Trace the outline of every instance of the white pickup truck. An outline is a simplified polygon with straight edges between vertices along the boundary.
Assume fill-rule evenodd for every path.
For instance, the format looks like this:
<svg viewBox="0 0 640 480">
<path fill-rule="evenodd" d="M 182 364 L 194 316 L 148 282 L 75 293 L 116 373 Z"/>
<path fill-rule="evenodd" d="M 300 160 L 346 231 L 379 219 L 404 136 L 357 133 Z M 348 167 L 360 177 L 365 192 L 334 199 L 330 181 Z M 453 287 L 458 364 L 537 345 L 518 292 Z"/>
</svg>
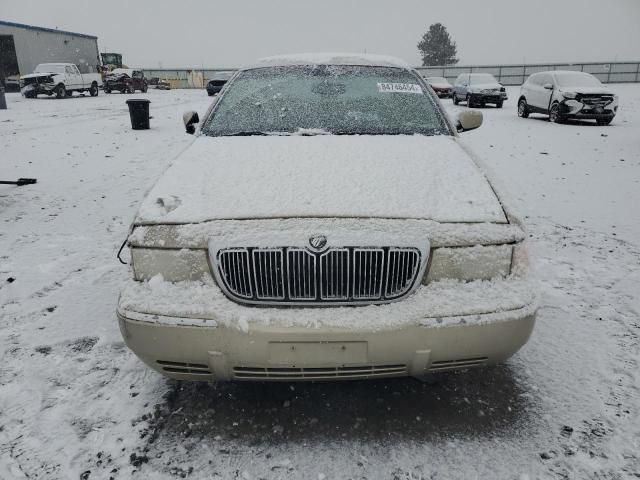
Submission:
<svg viewBox="0 0 640 480">
<path fill-rule="evenodd" d="M 35 69 L 34 73 L 22 76 L 20 80 L 22 94 L 27 98 L 36 98 L 38 94 L 56 95 L 57 98 L 65 98 L 72 95 L 74 91 L 77 92 L 89 92 L 91 96 L 97 96 L 102 84 L 102 79 L 100 74 L 96 73 L 90 73 L 82 74 L 76 65 L 71 63 L 46 63 L 44 64 L 39 64 Z"/>
</svg>

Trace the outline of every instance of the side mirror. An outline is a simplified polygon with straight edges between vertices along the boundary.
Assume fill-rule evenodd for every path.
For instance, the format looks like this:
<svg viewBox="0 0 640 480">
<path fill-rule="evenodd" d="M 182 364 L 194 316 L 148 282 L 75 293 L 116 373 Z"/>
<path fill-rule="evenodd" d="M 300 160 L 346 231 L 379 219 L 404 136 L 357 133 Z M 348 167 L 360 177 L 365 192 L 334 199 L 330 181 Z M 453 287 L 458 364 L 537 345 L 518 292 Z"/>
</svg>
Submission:
<svg viewBox="0 0 640 480">
<path fill-rule="evenodd" d="M 477 128 L 481 126 L 483 121 L 483 116 L 482 112 L 475 110 L 465 110 L 458 114 L 456 125 L 458 132 L 464 132 L 472 130 Z"/>
<path fill-rule="evenodd" d="M 183 114 L 183 120 L 187 134 L 195 134 L 195 124 L 199 124 L 199 116 L 197 112 L 193 111 L 188 111 Z"/>
<path fill-rule="evenodd" d="M 543 88 L 549 90 L 553 90 L 553 85 L 551 83 L 547 83 L 543 85 Z"/>
</svg>

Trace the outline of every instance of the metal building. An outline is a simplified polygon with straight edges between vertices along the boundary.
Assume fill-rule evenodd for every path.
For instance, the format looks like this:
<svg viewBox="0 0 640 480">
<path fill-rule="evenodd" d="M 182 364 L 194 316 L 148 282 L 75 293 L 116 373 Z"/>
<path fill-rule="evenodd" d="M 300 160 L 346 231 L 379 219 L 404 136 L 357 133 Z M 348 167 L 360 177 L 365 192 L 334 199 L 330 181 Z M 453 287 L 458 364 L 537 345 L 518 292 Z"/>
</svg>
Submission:
<svg viewBox="0 0 640 480">
<path fill-rule="evenodd" d="M 0 20 L 0 78 L 13 80 L 20 75 L 30 74 L 39 63 L 57 62 L 76 63 L 82 73 L 95 73 L 100 63 L 96 36 L 28 25 L 4 21 Z"/>
</svg>

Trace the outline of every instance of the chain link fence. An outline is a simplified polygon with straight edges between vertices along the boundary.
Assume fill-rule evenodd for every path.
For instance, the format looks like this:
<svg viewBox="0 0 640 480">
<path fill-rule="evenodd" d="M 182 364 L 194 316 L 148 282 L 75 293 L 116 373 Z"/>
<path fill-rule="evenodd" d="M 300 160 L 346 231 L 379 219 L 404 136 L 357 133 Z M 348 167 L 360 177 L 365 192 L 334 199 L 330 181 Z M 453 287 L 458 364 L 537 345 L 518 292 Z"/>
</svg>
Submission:
<svg viewBox="0 0 640 480">
<path fill-rule="evenodd" d="M 443 66 L 417 67 L 417 70 L 425 77 L 434 76 L 445 77 L 452 83 L 461 73 L 489 73 L 495 76 L 499 83 L 506 85 L 521 85 L 529 75 L 537 72 L 553 70 L 561 70 L 582 71 L 592 74 L 604 83 L 625 83 L 640 82 L 640 62 L 606 62 L 604 63 L 571 63 L 503 65 L 484 65 L 462 66 L 453 65 Z"/>
<path fill-rule="evenodd" d="M 625 83 L 640 82 L 640 62 L 605 62 L 603 63 L 577 63 L 498 65 L 480 65 L 460 66 L 456 65 L 442 66 L 417 67 L 418 71 L 425 77 L 432 76 L 445 77 L 452 83 L 460 73 L 492 73 L 502 85 L 521 85 L 529 75 L 537 72 L 551 70 L 565 70 L 582 71 L 590 73 L 597 77 L 602 83 Z M 149 78 L 156 77 L 169 83 L 172 88 L 204 88 L 209 80 L 236 70 L 235 68 L 211 68 L 209 69 L 144 69 L 145 75 Z"/>
<path fill-rule="evenodd" d="M 170 84 L 172 89 L 181 88 L 187 89 L 200 88 L 204 88 L 209 80 L 221 76 L 234 72 L 236 68 L 213 68 L 211 69 L 143 69 L 144 73 L 147 78 L 158 78 Z"/>
</svg>

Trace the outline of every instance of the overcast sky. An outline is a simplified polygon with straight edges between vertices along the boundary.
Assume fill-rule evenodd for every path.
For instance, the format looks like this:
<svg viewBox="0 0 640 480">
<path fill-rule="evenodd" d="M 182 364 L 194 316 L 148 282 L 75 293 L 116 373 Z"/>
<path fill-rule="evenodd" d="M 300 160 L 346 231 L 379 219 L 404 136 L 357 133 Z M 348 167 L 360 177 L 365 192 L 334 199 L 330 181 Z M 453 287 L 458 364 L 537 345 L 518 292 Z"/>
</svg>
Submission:
<svg viewBox="0 0 640 480">
<path fill-rule="evenodd" d="M 97 35 L 100 51 L 122 52 L 124 64 L 139 67 L 232 67 L 245 65 L 260 57 L 274 54 L 327 51 L 344 51 L 378 53 L 398 56 L 416 65 L 421 61 L 415 45 L 431 23 L 440 22 L 447 27 L 458 46 L 460 64 L 629 60 L 640 60 L 640 0 L 312 0 L 154 0 L 54 0 L 0 0 L 0 19 Z"/>
</svg>

